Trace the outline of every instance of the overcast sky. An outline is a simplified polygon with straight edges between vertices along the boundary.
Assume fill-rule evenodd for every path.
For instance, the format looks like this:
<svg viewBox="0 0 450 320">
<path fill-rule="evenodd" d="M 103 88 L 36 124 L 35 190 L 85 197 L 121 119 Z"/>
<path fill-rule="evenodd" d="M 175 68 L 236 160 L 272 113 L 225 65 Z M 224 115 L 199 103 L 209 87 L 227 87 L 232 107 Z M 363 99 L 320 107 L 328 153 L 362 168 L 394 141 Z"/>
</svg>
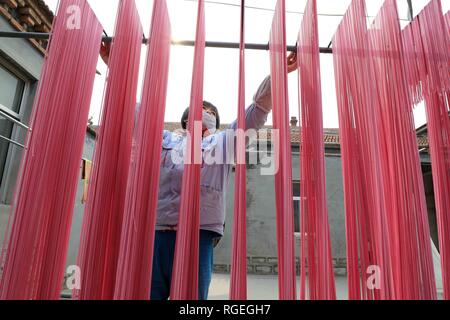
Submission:
<svg viewBox="0 0 450 320">
<path fill-rule="evenodd" d="M 205 62 L 204 99 L 218 106 L 223 123 L 230 123 L 235 119 L 237 111 L 238 67 L 238 50 L 224 49 L 207 48 Z M 178 122 L 184 109 L 188 106 L 191 86 L 193 57 L 193 47 L 172 46 L 166 116 L 167 122 Z M 239 0 L 210 0 L 205 4 L 206 20 L 206 41 L 239 42 L 239 23 L 240 17 Z M 246 12 L 246 43 L 268 43 L 269 36 L 276 0 L 246 0 L 246 6 L 264 8 L 265 10 L 248 8 Z M 172 38 L 182 40 L 194 40 L 195 30 L 197 4 L 195 0 L 167 0 L 172 26 Z M 338 121 L 332 55 L 322 53 L 321 58 L 322 88 L 324 115 L 324 128 L 338 128 Z M 344 14 L 351 0 L 318 0 L 319 24 L 319 36 L 321 46 L 327 47 L 342 18 L 340 15 Z M 269 52 L 246 50 L 246 100 L 248 105 L 252 102 L 252 98 L 260 83 L 270 71 Z M 113 36 L 118 0 L 88 0 L 108 35 Z M 287 12 L 287 39 L 289 45 L 295 45 L 306 0 L 286 0 Z M 98 70 L 103 74 L 96 77 L 95 87 L 91 107 L 91 115 L 97 123 L 101 107 L 106 67 L 99 58 Z M 136 0 L 146 37 L 150 28 L 153 0 Z M 289 99 L 291 116 L 298 116 L 298 86 L 297 73 L 289 75 Z M 382 5 L 383 0 L 366 0 L 369 24 Z M 407 0 L 397 0 L 402 27 L 407 24 Z M 416 108 L 416 127 L 426 123 L 424 107 L 422 105 Z M 412 0 L 416 15 L 430 0 Z M 450 11 L 450 0 L 441 0 L 444 12 Z M 144 67 L 146 49 L 143 45 L 141 68 L 141 80 Z M 57 0 L 45 0 L 52 10 L 56 10 Z M 137 96 L 140 98 L 140 87 Z"/>
</svg>

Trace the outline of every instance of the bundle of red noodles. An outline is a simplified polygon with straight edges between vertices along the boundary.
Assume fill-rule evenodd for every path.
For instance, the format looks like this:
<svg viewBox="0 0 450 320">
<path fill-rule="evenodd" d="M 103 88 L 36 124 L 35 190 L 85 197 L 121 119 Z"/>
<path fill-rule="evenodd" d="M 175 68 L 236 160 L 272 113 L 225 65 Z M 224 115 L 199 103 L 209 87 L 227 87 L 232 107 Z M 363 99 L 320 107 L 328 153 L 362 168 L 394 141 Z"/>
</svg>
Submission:
<svg viewBox="0 0 450 320">
<path fill-rule="evenodd" d="M 366 14 L 363 0 L 354 0 L 335 36 L 333 44 L 341 137 L 346 214 L 348 270 L 349 274 L 349 299 L 436 299 L 436 291 L 424 190 L 411 104 L 421 93 L 417 90 L 408 96 L 407 84 L 409 79 L 418 77 L 417 69 L 405 67 L 404 62 L 412 57 L 404 54 L 403 42 L 395 0 L 387 0 L 370 29 L 366 32 Z"/>
<path fill-rule="evenodd" d="M 1 262 L 3 268 L 0 285 L 0 299 L 59 299 L 61 291 L 76 193 L 79 180 L 80 166 L 88 116 L 102 34 L 102 28 L 93 12 L 85 0 L 61 0 L 53 26 L 48 55 L 45 61 L 34 106 L 30 132 L 27 139 L 27 147 L 24 154 L 20 179 L 16 187 L 15 195 L 9 227 Z"/>
<path fill-rule="evenodd" d="M 114 38 L 111 48 L 109 63 L 108 80 L 106 86 L 100 125 L 94 158 L 92 175 L 90 183 L 77 263 L 81 270 L 81 289 L 74 292 L 74 296 L 79 299 L 113 299 L 122 227 L 122 223 L 131 153 L 139 69 L 140 56 L 143 34 L 138 12 L 134 0 L 120 0 Z"/>
<path fill-rule="evenodd" d="M 322 93 L 321 88 L 317 4 L 316 0 L 308 0 L 298 39 L 299 94 L 301 110 L 300 111 L 302 123 L 301 134 L 301 244 L 301 289 L 300 296 L 303 301 L 306 297 L 306 277 L 308 276 L 309 299 L 314 300 L 332 300 L 336 299 L 333 264 L 331 250 L 331 243 L 327 207 L 325 167 L 325 151 L 323 137 Z"/>
<path fill-rule="evenodd" d="M 278 0 L 273 20 L 270 38 L 270 48 L 273 114 L 274 134 L 279 136 L 279 142 L 275 146 L 276 175 L 275 177 L 276 209 L 278 252 L 279 292 L 281 300 L 296 300 L 296 278 L 295 257 L 294 224 L 292 178 L 291 135 L 290 129 L 287 78 L 286 41 L 286 13 L 284 0 Z"/>
<path fill-rule="evenodd" d="M 189 133 L 188 138 L 185 157 L 185 165 L 182 184 L 182 190 L 180 206 L 179 221 L 177 233 L 175 253 L 172 276 L 171 295 L 171 300 L 198 300 L 198 294 L 199 246 L 200 224 L 200 177 L 202 161 L 201 149 L 202 133 L 203 88 L 204 72 L 205 40 L 205 25 L 204 0 L 198 0 L 197 27 L 195 45 L 193 73 L 188 128 Z"/>
<path fill-rule="evenodd" d="M 366 9 L 364 0 L 353 0 L 333 39 L 333 53 L 338 104 L 344 188 L 344 200 L 346 216 L 347 259 L 349 299 L 353 300 L 366 299 L 389 299 L 392 280 L 392 275 L 390 267 L 390 246 L 385 244 L 388 238 L 387 219 L 388 210 L 383 191 L 383 184 L 381 172 L 381 162 L 379 158 L 380 141 L 378 133 L 380 129 L 380 116 L 374 109 L 374 90 L 376 90 L 369 73 L 367 39 Z M 368 286 L 369 278 L 373 276 L 373 271 L 379 271 L 378 286 Z"/>
<path fill-rule="evenodd" d="M 417 103 L 424 98 L 428 123 L 428 131 L 432 168 L 440 250 L 444 295 L 444 299 L 450 299 L 450 160 L 450 127 L 449 108 L 450 86 L 450 40 L 445 20 L 442 14 L 442 9 L 440 0 L 430 2 L 408 27 L 403 32 L 405 56 L 405 65 L 408 71 L 408 84 L 413 96 L 413 102 Z"/>
<path fill-rule="evenodd" d="M 135 134 L 135 140 L 128 184 L 116 280 L 115 299 L 140 300 L 148 300 L 150 293 L 154 238 L 160 174 L 160 159 L 166 102 L 170 51 L 171 29 L 166 0 L 154 1 L 152 23 L 149 35 L 149 45 L 142 97 Z"/>
<path fill-rule="evenodd" d="M 232 262 L 230 279 L 230 299 L 235 300 L 247 300 L 247 255 L 246 216 L 246 145 L 244 132 L 246 131 L 245 117 L 245 30 L 244 26 L 245 14 L 245 1 L 241 0 L 241 21 L 239 58 L 240 57 L 239 71 L 238 124 L 238 129 L 236 152 L 237 150 L 237 157 L 234 200 L 235 201 L 234 212 L 233 237 Z"/>
<path fill-rule="evenodd" d="M 396 0 L 386 0 L 368 33 L 371 81 L 374 85 L 373 94 L 377 125 L 377 131 L 380 145 L 378 158 L 381 165 L 382 184 L 381 188 L 385 202 L 388 235 L 384 244 L 389 246 L 390 260 L 390 269 L 392 273 L 392 285 L 386 289 L 385 298 L 396 299 L 436 299 L 436 292 L 430 238 L 424 187 L 420 163 L 413 115 L 411 106 L 412 102 L 407 90 L 406 73 L 404 66 L 404 59 L 402 37 L 398 17 Z"/>
</svg>

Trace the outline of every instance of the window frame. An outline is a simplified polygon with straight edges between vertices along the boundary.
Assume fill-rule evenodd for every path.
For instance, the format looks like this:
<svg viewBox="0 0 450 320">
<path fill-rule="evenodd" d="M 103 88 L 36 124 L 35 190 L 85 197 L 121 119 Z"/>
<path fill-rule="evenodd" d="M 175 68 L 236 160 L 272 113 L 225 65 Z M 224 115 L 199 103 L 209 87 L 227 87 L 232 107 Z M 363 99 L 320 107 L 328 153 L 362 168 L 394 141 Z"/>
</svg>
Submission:
<svg viewBox="0 0 450 320">
<path fill-rule="evenodd" d="M 17 120 L 21 122 L 22 115 L 21 117 L 21 112 L 24 105 L 24 98 L 29 90 L 29 85 L 30 79 L 22 72 L 5 58 L 0 53 L 0 68 L 2 68 L 16 77 L 24 83 L 24 85 L 21 96 L 18 112 L 16 112 L 0 103 L 1 110 Z"/>
<path fill-rule="evenodd" d="M 296 216 L 295 207 L 295 202 L 298 202 L 298 206 L 299 210 L 298 215 L 299 215 L 298 220 L 299 218 L 299 230 L 294 230 L 294 234 L 298 239 L 301 235 L 301 180 L 294 180 L 292 181 L 293 193 L 293 204 L 294 222 L 295 222 L 295 214 Z M 299 190 L 299 195 L 296 195 L 294 185 L 296 185 L 297 183 Z M 295 223 L 294 223 L 294 227 L 295 227 Z"/>
<path fill-rule="evenodd" d="M 5 162 L 2 168 L 0 168 L 0 191 L 1 195 L 0 200 L 0 204 L 7 204 L 7 187 L 9 176 L 11 161 L 13 161 L 17 153 L 17 147 L 21 153 L 26 147 L 18 140 L 20 131 L 27 130 L 28 132 L 29 128 L 24 122 L 23 124 L 25 108 L 27 104 L 27 99 L 30 94 L 32 83 L 32 79 L 29 77 L 11 62 L 10 62 L 8 58 L 0 54 L 0 68 L 3 68 L 12 74 L 20 80 L 23 81 L 24 86 L 21 95 L 18 112 L 16 112 L 9 108 L 1 104 L 0 105 L 0 116 L 12 123 L 12 129 L 9 137 L 1 137 L 2 143 L 8 143 L 6 154 Z"/>
</svg>

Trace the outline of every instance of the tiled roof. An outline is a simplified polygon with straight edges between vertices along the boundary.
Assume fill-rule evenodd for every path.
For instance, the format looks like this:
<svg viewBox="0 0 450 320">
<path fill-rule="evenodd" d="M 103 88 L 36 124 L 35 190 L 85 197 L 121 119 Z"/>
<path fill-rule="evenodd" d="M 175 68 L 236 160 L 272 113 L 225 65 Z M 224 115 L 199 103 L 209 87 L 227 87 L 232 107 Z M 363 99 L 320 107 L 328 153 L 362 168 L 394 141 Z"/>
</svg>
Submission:
<svg viewBox="0 0 450 320">
<path fill-rule="evenodd" d="M 28 32 L 43 32 L 47 33 L 50 32 L 54 16 L 53 12 L 49 8 L 43 0 L 0 0 L 0 16 L 3 16 L 17 31 Z M 48 41 L 41 39 L 29 39 L 33 46 L 40 51 L 43 55 L 45 54 Z"/>
<path fill-rule="evenodd" d="M 326 128 L 324 131 L 324 141 L 325 145 L 329 146 L 340 147 L 340 142 L 339 129 L 333 129 Z M 291 141 L 294 146 L 300 143 L 300 127 L 291 127 Z M 261 140 L 270 140 L 272 127 L 266 126 L 259 134 L 258 139 Z M 169 122 L 171 123 L 165 123 L 164 129 L 170 131 L 175 131 L 181 129 L 181 125 L 178 123 Z M 424 136 L 420 136 L 418 139 L 418 145 L 420 149 L 429 147 L 428 137 Z M 94 135 L 98 130 L 99 126 L 88 126 L 88 132 Z M 222 125 L 220 130 L 226 130 L 228 127 L 228 125 Z"/>
<path fill-rule="evenodd" d="M 47 4 L 46 4 L 44 0 L 37 0 L 37 2 L 39 6 L 48 17 L 52 17 L 51 18 L 53 21 L 54 14 L 50 9 Z"/>
<path fill-rule="evenodd" d="M 340 141 L 339 138 L 339 134 L 338 129 L 324 129 L 324 141 L 325 145 L 330 146 L 339 146 Z M 299 127 L 291 127 L 291 142 L 294 146 L 300 144 L 301 140 L 301 133 Z M 260 133 L 258 138 L 261 140 L 271 140 L 271 130 L 274 128 L 266 126 L 264 127 L 265 131 L 264 130 Z"/>
<path fill-rule="evenodd" d="M 324 129 L 324 140 L 325 144 L 330 145 L 339 145 L 339 129 Z M 293 144 L 300 144 L 300 127 L 291 127 L 291 140 Z M 258 139 L 263 140 L 271 140 L 271 134 L 272 126 L 266 126 L 259 134 Z M 181 128 L 180 123 L 165 123 L 165 130 L 174 131 Z M 228 127 L 228 125 L 222 125 L 220 130 L 226 130 Z"/>
<path fill-rule="evenodd" d="M 325 145 L 339 147 L 340 145 L 340 140 L 339 129 L 329 128 L 324 128 L 324 141 Z M 291 140 L 292 144 L 299 144 L 301 139 L 300 128 L 298 127 L 291 127 Z M 258 139 L 263 140 L 270 140 L 272 127 L 270 126 L 263 127 L 268 131 L 263 131 L 259 133 Z M 165 123 L 165 130 L 174 131 L 181 128 L 181 125 L 178 123 Z M 418 142 L 419 148 L 428 148 L 428 137 L 418 137 Z M 226 130 L 228 127 L 228 125 L 222 125 L 220 130 Z"/>
<path fill-rule="evenodd" d="M 333 147 L 340 147 L 339 129 L 328 129 L 328 128 L 324 130 L 323 140 L 326 146 Z M 291 130 L 291 140 L 293 145 L 297 145 L 300 144 L 300 127 L 292 127 Z M 266 126 L 259 134 L 258 139 L 263 140 L 270 140 L 272 127 Z M 175 131 L 181 129 L 181 125 L 176 122 L 168 122 L 164 124 L 164 130 Z M 427 148 L 429 147 L 428 142 L 428 137 L 424 136 L 421 136 L 416 139 L 420 149 Z M 90 134 L 95 136 L 98 130 L 99 126 L 89 126 L 88 131 Z M 219 128 L 222 130 L 226 130 L 228 127 L 228 125 L 223 125 Z"/>
</svg>

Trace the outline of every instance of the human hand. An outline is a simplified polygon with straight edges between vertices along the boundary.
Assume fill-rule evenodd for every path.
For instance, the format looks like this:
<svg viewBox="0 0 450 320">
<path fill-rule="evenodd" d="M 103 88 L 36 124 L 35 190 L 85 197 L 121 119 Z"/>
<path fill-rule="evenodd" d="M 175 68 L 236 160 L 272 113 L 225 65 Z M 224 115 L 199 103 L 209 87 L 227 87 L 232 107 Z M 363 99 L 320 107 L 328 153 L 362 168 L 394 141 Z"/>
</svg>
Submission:
<svg viewBox="0 0 450 320">
<path fill-rule="evenodd" d="M 288 73 L 290 73 L 296 71 L 298 68 L 297 54 L 296 52 L 292 52 L 288 55 L 287 59 L 288 69 Z"/>
<path fill-rule="evenodd" d="M 110 52 L 111 47 L 111 43 L 109 42 L 103 42 L 103 40 L 101 46 L 100 51 L 100 55 L 105 64 L 108 65 Z"/>
</svg>

